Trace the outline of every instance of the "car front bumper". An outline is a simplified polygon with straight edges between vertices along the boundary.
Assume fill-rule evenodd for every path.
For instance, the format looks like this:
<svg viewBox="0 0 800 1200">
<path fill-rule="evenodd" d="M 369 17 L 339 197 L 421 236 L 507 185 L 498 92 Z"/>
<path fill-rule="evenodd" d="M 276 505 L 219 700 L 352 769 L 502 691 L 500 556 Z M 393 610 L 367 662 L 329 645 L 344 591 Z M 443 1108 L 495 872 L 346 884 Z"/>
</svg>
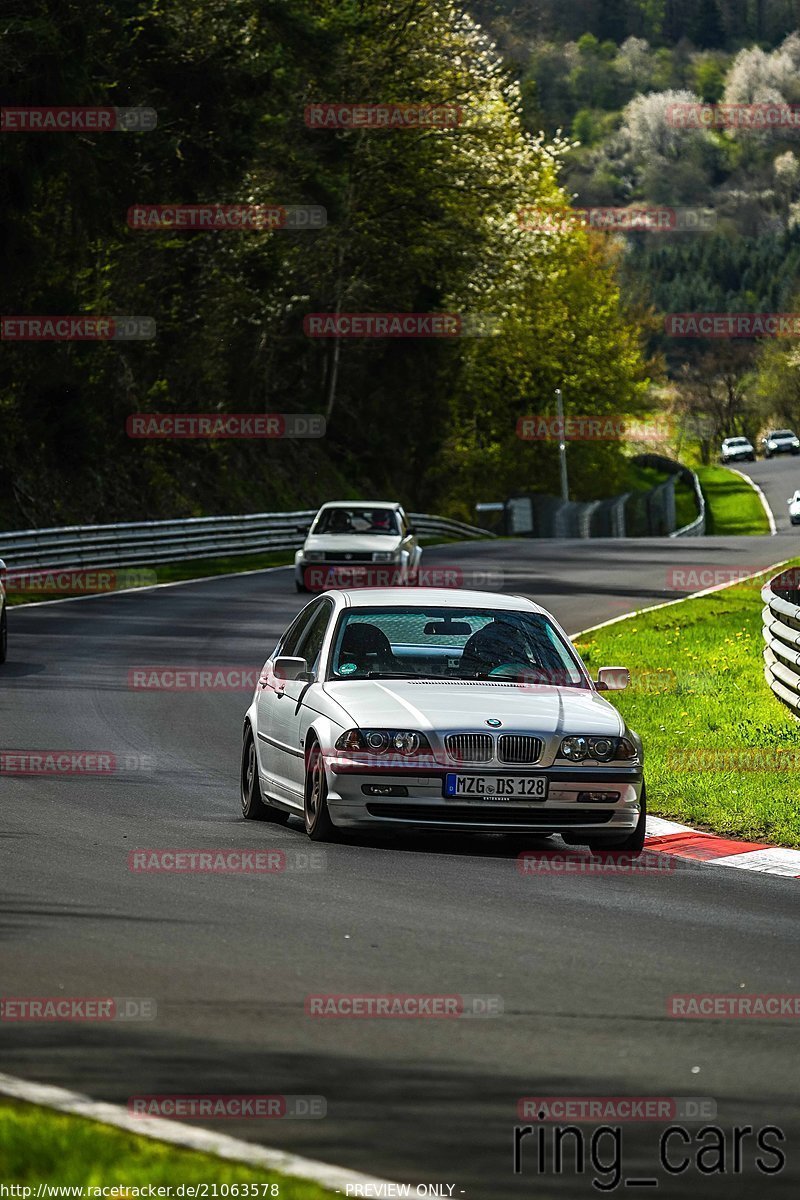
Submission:
<svg viewBox="0 0 800 1200">
<path fill-rule="evenodd" d="M 338 760 L 327 759 L 328 805 L 333 824 L 342 828 L 391 827 L 413 830 L 443 830 L 571 832 L 603 833 L 621 835 L 632 832 L 639 820 L 643 778 L 642 766 L 597 768 L 556 767 L 478 770 L 459 766 L 383 771 L 343 767 Z M 511 776 L 545 776 L 548 780 L 547 800 L 478 796 L 444 797 L 444 775 L 455 772 L 461 775 L 504 777 Z"/>
</svg>

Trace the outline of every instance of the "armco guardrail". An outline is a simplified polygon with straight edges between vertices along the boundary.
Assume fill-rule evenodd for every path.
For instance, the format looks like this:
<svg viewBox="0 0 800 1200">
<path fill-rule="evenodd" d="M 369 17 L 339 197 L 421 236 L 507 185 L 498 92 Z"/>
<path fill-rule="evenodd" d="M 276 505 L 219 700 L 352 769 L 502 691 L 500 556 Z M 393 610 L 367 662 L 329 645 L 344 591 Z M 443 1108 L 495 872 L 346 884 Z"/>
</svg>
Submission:
<svg viewBox="0 0 800 1200">
<path fill-rule="evenodd" d="M 0 533 L 0 557 L 11 567 L 120 567 L 257 553 L 261 551 L 295 549 L 300 545 L 317 509 L 287 512 L 100 525 L 59 527 Z M 492 538 L 497 535 L 480 528 L 434 515 L 412 513 L 408 517 L 421 536 L 449 536 L 461 538 Z"/>
<path fill-rule="evenodd" d="M 800 715 L 800 605 L 794 601 L 800 598 L 800 591 L 797 586 L 780 588 L 781 581 L 787 584 L 800 582 L 800 573 L 790 581 L 784 573 L 769 581 L 760 592 L 765 604 L 762 614 L 763 625 L 765 677 L 774 694 L 792 709 L 796 715 Z"/>
</svg>

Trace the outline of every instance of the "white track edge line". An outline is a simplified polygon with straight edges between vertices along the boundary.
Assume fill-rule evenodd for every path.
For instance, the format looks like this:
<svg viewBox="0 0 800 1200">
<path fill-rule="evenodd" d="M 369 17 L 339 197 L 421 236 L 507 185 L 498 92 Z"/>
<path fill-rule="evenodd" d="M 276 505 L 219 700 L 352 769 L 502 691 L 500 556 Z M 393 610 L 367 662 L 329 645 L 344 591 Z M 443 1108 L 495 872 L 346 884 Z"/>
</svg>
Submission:
<svg viewBox="0 0 800 1200">
<path fill-rule="evenodd" d="M 216 575 L 179 580 L 136 587 L 115 589 L 111 591 L 93 593 L 82 596 L 76 596 L 44 601 L 25 602 L 8 606 L 9 611 L 102 598 L 109 598 L 117 595 L 146 592 L 196 583 L 291 569 L 292 564 L 221 573 Z M 133 570 L 136 568 L 121 568 L 125 570 Z"/>
<path fill-rule="evenodd" d="M 122 1106 L 93 1100 L 87 1096 L 54 1086 L 36 1083 L 0 1073 L 0 1094 L 41 1106 L 93 1120 L 142 1136 L 223 1158 L 314 1182 L 333 1191 L 338 1191 L 347 1184 L 386 1185 L 389 1181 L 283 1151 L 265 1147 L 163 1118 L 134 1117 Z"/>
<path fill-rule="evenodd" d="M 726 468 L 747 482 L 757 494 L 760 500 L 768 521 L 771 535 L 777 535 L 777 529 L 774 514 L 764 492 L 757 483 L 744 473 L 726 465 Z"/>
<path fill-rule="evenodd" d="M 709 595 L 741 584 L 769 572 L 774 571 L 795 559 L 796 555 L 776 563 L 768 565 L 763 568 L 748 575 L 720 584 L 668 601 L 649 606 L 645 608 L 632 610 L 603 622 L 586 628 L 573 634 L 568 635 L 571 641 L 593 632 L 613 625 L 629 618 L 635 617 Z"/>
</svg>

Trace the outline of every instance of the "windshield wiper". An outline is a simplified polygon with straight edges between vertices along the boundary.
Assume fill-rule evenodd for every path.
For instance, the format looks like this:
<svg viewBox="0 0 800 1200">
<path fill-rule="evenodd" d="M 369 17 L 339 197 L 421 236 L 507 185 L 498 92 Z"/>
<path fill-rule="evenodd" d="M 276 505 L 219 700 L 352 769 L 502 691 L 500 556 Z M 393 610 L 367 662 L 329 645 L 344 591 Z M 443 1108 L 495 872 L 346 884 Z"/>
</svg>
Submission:
<svg viewBox="0 0 800 1200">
<path fill-rule="evenodd" d="M 378 679 L 382 678 L 389 679 L 438 679 L 443 677 L 432 675 L 424 675 L 415 673 L 385 672 L 373 671 L 368 673 L 366 677 L 372 679 Z"/>
</svg>

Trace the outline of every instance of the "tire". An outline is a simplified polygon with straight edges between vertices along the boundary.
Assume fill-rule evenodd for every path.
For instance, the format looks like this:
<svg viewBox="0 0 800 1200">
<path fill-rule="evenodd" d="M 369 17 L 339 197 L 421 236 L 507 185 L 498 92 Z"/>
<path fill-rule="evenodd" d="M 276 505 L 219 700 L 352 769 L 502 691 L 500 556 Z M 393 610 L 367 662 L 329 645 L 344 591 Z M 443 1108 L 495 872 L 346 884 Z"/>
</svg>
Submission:
<svg viewBox="0 0 800 1200">
<path fill-rule="evenodd" d="M 308 592 L 308 589 L 302 584 L 295 581 L 296 592 L 304 594 Z"/>
<path fill-rule="evenodd" d="M 0 620 L 0 664 L 5 663 L 7 656 L 7 607 L 4 603 Z"/>
<path fill-rule="evenodd" d="M 646 825 L 646 790 L 643 786 L 640 804 L 640 815 L 636 827 L 630 834 L 623 837 L 613 839 L 597 838 L 588 841 L 588 848 L 594 852 L 613 851 L 625 851 L 635 855 L 640 855 L 644 848 Z"/>
<path fill-rule="evenodd" d="M 749 455 L 748 457 L 748 461 L 752 462 L 756 462 L 755 455 Z"/>
<path fill-rule="evenodd" d="M 307 761 L 304 800 L 304 816 L 306 832 L 309 838 L 314 841 L 330 842 L 337 839 L 337 831 L 330 817 L 327 801 L 327 783 L 322 754 L 318 743 L 314 742 L 311 746 Z"/>
<path fill-rule="evenodd" d="M 248 724 L 244 735 L 240 776 L 240 793 L 242 812 L 244 819 L 267 821 L 278 824 L 286 824 L 290 814 L 264 802 L 259 781 L 255 746 L 252 730 Z"/>
</svg>

